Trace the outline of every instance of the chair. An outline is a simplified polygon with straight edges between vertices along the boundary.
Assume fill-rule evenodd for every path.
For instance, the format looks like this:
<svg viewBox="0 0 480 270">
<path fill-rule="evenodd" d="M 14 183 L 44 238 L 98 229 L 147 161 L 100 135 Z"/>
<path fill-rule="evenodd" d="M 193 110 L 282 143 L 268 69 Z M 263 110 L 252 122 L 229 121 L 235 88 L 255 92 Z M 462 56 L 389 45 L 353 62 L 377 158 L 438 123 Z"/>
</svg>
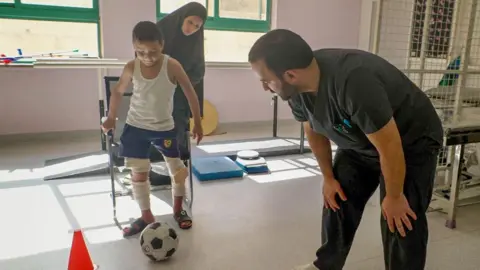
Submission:
<svg viewBox="0 0 480 270">
<path fill-rule="evenodd" d="M 109 170 L 111 181 L 111 194 L 114 218 L 116 219 L 116 197 L 123 196 L 132 195 L 131 189 L 126 188 L 123 182 L 118 179 L 116 174 L 119 170 L 118 168 L 124 166 L 124 159 L 119 156 L 119 148 L 120 144 L 119 140 L 125 125 L 133 89 L 132 85 L 130 85 L 124 94 L 118 109 L 115 130 L 111 131 L 105 135 L 106 146 L 109 157 Z M 188 142 L 188 155 L 182 155 L 182 159 L 187 162 L 187 164 L 189 171 L 189 186 L 190 194 L 189 198 L 185 198 L 185 201 L 189 208 L 192 209 L 193 203 L 193 182 L 191 160 L 191 147 L 189 139 Z M 111 92 L 115 85 L 119 81 L 119 77 L 109 76 L 105 76 L 106 104 L 107 110 L 108 110 Z M 164 161 L 163 156 L 155 147 L 151 146 L 150 151 L 150 162 L 155 163 Z M 171 188 L 170 180 L 168 183 L 152 186 L 152 191 L 159 190 L 163 190 Z M 163 177 L 152 169 L 150 171 L 150 180 Z M 123 190 L 120 191 L 116 191 L 115 183 L 119 184 Z M 186 130 L 188 135 L 189 130 Z"/>
</svg>

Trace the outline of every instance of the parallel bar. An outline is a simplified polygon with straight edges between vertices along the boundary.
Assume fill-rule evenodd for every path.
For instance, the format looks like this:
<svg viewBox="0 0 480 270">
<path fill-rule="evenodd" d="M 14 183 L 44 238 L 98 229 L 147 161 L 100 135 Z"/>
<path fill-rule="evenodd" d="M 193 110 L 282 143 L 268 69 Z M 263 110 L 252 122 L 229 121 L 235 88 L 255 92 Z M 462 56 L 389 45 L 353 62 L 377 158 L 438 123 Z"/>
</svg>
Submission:
<svg viewBox="0 0 480 270">
<path fill-rule="evenodd" d="M 275 138 L 277 137 L 278 133 L 278 97 L 277 95 L 273 95 L 272 99 L 273 103 L 273 124 L 272 137 Z"/>
<path fill-rule="evenodd" d="M 23 67 L 46 68 L 99 68 L 122 67 L 130 60 L 127 60 L 102 58 L 42 58 L 37 60 L 33 63 L 11 63 L 7 65 L 0 65 L 0 68 L 5 67 Z M 249 63 L 237 62 L 206 62 L 206 67 L 210 68 L 235 69 L 241 68 L 248 69 L 251 67 Z M 446 70 L 440 69 L 402 69 L 403 72 L 426 74 L 444 74 Z M 480 74 L 480 66 L 470 66 L 468 71 L 449 70 L 448 72 L 452 74 Z"/>
<path fill-rule="evenodd" d="M 300 125 L 301 126 L 300 131 L 301 132 L 300 135 L 300 154 L 304 154 L 305 152 L 305 132 L 304 127 L 302 122 Z"/>
<path fill-rule="evenodd" d="M 11 63 L 7 65 L 0 65 L 0 68 L 19 68 L 19 67 L 23 68 L 27 67 L 28 68 L 108 68 L 123 67 L 129 60 L 109 59 L 88 59 L 90 58 L 82 59 L 69 59 L 59 58 L 55 59 L 53 58 L 51 59 L 39 59 L 33 63 Z M 235 69 L 250 69 L 250 63 L 228 62 L 207 62 L 206 66 L 210 68 Z"/>
</svg>

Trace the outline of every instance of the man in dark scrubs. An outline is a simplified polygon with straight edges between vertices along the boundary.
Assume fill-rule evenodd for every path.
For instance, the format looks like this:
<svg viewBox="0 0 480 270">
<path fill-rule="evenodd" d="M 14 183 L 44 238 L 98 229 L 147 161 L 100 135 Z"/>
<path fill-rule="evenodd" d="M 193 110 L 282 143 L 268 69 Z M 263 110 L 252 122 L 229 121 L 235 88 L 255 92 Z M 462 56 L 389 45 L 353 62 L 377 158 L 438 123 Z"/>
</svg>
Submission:
<svg viewBox="0 0 480 270">
<path fill-rule="evenodd" d="M 295 119 L 303 123 L 308 141 L 323 174 L 323 189 L 324 203 L 322 225 L 322 245 L 316 252 L 316 259 L 314 263 L 294 269 L 311 270 L 339 270 L 343 268 L 366 204 L 376 189 L 380 186 L 382 217 L 381 224 L 385 266 L 389 270 L 423 270 L 425 265 L 428 237 L 428 230 L 426 213 L 431 199 L 436 169 L 437 156 L 443 141 L 443 130 L 439 117 L 427 96 L 399 70 L 382 58 L 364 51 L 349 49 L 324 49 L 315 51 L 298 35 L 288 30 L 278 29 L 269 32 L 256 41 L 249 53 L 249 60 L 253 69 L 259 76 L 265 90 L 273 91 L 290 105 Z M 330 140 L 338 146 L 333 163 Z"/>
</svg>

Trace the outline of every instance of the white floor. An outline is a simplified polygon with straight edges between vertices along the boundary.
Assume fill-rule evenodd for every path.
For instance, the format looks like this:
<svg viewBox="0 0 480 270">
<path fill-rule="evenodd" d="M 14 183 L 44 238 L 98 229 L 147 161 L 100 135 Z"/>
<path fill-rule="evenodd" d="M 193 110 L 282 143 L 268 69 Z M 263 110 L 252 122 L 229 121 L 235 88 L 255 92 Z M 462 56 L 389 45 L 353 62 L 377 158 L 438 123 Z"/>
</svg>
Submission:
<svg viewBox="0 0 480 270">
<path fill-rule="evenodd" d="M 157 264 L 150 263 L 142 254 L 137 239 L 124 240 L 113 221 L 109 193 L 109 181 L 107 176 L 83 179 L 44 181 L 38 177 L 45 159 L 98 150 L 99 144 L 97 136 L 71 140 L 60 139 L 49 141 L 14 144 L 0 149 L 0 270 L 66 270 L 73 229 L 82 228 L 93 260 L 104 270 L 136 270 L 141 269 L 187 270 L 289 270 L 295 265 L 307 263 L 312 260 L 320 242 L 321 202 L 321 175 L 309 155 L 277 158 L 268 161 L 273 172 L 270 176 L 252 176 L 239 180 L 222 181 L 205 184 L 195 182 L 194 215 L 194 229 L 184 232 L 180 230 L 180 248 L 171 261 Z M 429 213 L 431 232 L 427 270 L 480 270 L 480 206 L 471 206 L 459 209 L 457 229 L 451 230 L 444 227 L 445 217 L 442 213 Z M 348 260 L 344 270 L 367 270 L 384 269 L 379 228 L 379 204 L 375 197 L 367 207 Z M 153 208 L 159 219 L 174 224 L 170 215 L 171 208 L 167 202 L 168 192 L 155 192 L 152 197 Z M 206 139 L 214 140 L 256 136 L 261 133 L 267 135 L 271 129 L 268 125 L 264 128 L 245 128 Z M 136 204 L 128 197 L 122 197 L 118 203 L 118 214 L 120 221 L 125 224 L 137 215 Z M 298 135 L 297 126 L 281 128 L 281 135 Z"/>
</svg>

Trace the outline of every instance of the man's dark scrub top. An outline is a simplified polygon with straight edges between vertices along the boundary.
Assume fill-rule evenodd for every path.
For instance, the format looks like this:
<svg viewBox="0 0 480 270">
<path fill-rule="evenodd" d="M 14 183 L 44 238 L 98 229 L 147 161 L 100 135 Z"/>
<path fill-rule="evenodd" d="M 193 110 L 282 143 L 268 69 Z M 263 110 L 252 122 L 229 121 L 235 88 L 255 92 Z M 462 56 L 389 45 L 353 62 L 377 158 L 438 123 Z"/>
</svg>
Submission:
<svg viewBox="0 0 480 270">
<path fill-rule="evenodd" d="M 406 155 L 422 152 L 423 148 L 434 145 L 438 147 L 443 143 L 443 129 L 439 118 L 431 102 L 425 94 L 399 70 L 382 58 L 370 53 L 358 50 L 348 49 L 323 49 L 313 52 L 320 69 L 320 84 L 317 94 L 303 93 L 295 96 L 288 102 L 297 121 L 304 122 L 308 121 L 314 131 L 323 135 L 331 140 L 341 149 L 351 149 L 364 155 L 378 158 L 378 153 L 365 134 L 371 134 L 384 127 L 393 116 L 395 120 L 401 136 L 404 151 Z"/>
</svg>

